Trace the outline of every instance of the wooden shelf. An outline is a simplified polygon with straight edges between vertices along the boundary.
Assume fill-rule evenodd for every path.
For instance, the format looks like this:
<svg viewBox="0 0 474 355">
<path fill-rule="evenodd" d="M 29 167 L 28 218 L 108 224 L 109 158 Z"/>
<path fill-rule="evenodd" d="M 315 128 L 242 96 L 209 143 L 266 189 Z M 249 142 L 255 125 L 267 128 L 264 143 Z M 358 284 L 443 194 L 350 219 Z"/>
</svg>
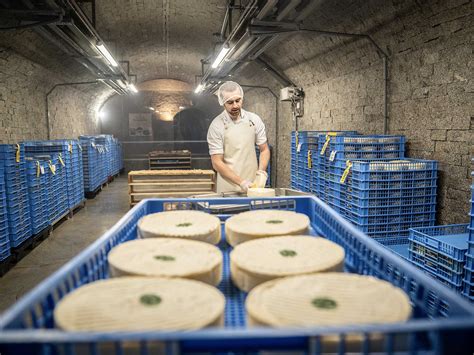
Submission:
<svg viewBox="0 0 474 355">
<path fill-rule="evenodd" d="M 143 170 L 139 171 L 131 171 L 128 175 L 130 206 L 134 205 L 144 198 L 157 197 L 161 198 L 166 197 L 187 197 L 193 195 L 207 194 L 215 192 L 216 179 L 215 172 L 211 170 Z"/>
</svg>

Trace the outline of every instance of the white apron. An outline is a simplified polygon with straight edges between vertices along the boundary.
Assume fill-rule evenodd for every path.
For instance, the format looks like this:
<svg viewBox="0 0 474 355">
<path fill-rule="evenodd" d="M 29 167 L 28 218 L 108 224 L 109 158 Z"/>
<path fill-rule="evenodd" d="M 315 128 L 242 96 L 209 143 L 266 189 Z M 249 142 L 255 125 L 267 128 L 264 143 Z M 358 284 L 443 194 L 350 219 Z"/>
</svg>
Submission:
<svg viewBox="0 0 474 355">
<path fill-rule="evenodd" d="M 240 118 L 244 121 L 238 124 L 228 123 L 224 121 L 225 128 L 224 139 L 224 162 L 239 176 L 245 180 L 253 181 L 258 167 L 255 146 L 256 141 L 255 138 L 256 131 L 255 126 L 248 118 Z M 217 193 L 228 192 L 232 191 L 241 192 L 241 187 L 222 177 L 218 172 L 217 177 Z"/>
</svg>

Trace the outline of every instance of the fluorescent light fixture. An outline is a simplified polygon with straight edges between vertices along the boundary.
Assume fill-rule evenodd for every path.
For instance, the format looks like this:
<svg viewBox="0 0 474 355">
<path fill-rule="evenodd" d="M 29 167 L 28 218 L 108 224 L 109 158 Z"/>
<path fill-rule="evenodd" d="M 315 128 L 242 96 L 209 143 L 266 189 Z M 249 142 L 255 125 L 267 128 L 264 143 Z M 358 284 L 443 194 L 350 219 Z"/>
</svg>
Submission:
<svg viewBox="0 0 474 355">
<path fill-rule="evenodd" d="M 148 107 L 149 110 L 154 111 L 156 110 L 152 107 Z"/>
<path fill-rule="evenodd" d="M 134 84 L 129 84 L 128 87 L 132 92 L 137 93 L 138 93 L 138 91 Z"/>
<path fill-rule="evenodd" d="M 187 108 L 183 106 L 179 106 L 179 109 L 182 110 L 186 109 Z"/>
<path fill-rule="evenodd" d="M 214 69 L 218 67 L 226 55 L 230 50 L 230 48 L 226 45 L 224 45 L 212 65 L 212 69 L 213 67 Z"/>
<path fill-rule="evenodd" d="M 104 57 L 109 61 L 112 66 L 117 67 L 118 67 L 118 64 L 111 54 L 105 46 L 105 45 L 101 43 L 96 46 L 97 48 Z"/>
<path fill-rule="evenodd" d="M 125 89 L 127 88 L 127 86 L 125 82 L 123 80 L 119 79 L 120 80 L 117 80 L 118 85 L 122 88 Z"/>
<path fill-rule="evenodd" d="M 195 93 L 197 94 L 201 92 L 204 86 L 203 84 L 199 84 L 196 88 L 194 92 Z"/>
</svg>

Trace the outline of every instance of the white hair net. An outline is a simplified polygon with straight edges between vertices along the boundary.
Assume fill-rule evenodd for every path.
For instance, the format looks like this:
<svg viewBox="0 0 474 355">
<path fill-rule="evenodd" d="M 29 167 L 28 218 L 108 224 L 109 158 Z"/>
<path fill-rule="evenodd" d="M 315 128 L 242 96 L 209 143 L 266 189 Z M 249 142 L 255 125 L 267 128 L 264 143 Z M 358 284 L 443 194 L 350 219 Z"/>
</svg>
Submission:
<svg viewBox="0 0 474 355">
<path fill-rule="evenodd" d="M 243 98 L 243 90 L 241 86 L 237 83 L 232 81 L 225 81 L 219 88 L 217 94 L 219 102 L 220 105 L 223 106 L 225 102 L 233 98 L 239 98 L 237 97 Z"/>
</svg>

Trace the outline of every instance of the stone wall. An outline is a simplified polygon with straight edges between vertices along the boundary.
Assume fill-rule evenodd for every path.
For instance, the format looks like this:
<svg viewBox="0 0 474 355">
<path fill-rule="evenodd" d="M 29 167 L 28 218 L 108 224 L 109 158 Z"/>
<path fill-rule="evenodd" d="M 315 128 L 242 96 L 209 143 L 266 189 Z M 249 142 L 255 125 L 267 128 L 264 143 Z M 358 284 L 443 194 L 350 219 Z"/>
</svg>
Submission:
<svg viewBox="0 0 474 355">
<path fill-rule="evenodd" d="M 384 7 L 376 6 L 374 1 L 346 1 L 328 2 L 309 19 L 304 26 L 327 30 L 360 33 L 369 33 L 389 56 L 389 91 L 388 102 L 389 112 L 388 133 L 407 135 L 407 157 L 439 160 L 440 164 L 438 198 L 438 223 L 465 223 L 468 219 L 472 167 L 469 161 L 474 154 L 473 65 L 472 55 L 473 37 L 472 3 L 468 1 L 427 1 L 422 3 L 406 1 L 388 1 Z M 383 133 L 383 62 L 369 41 L 317 36 L 313 34 L 299 34 L 286 38 L 268 52 L 271 60 L 282 69 L 286 75 L 305 90 L 305 114 L 299 123 L 299 130 L 357 130 L 363 134 Z M 295 129 L 288 103 L 281 103 L 279 113 L 279 134 L 278 184 L 288 187 L 290 174 L 290 131 Z M 244 76 L 260 83 L 265 82 L 277 90 L 281 87 L 266 74 L 261 75 L 253 68 L 245 72 Z M 252 97 L 252 101 L 259 101 L 270 110 L 272 105 L 260 93 Z"/>
<path fill-rule="evenodd" d="M 0 48 L 0 143 L 14 143 L 24 140 L 47 139 L 46 113 L 46 94 L 55 84 L 70 81 L 70 79 L 65 78 L 9 49 Z M 74 138 L 81 134 L 94 134 L 99 132 L 98 123 L 94 120 L 94 116 L 88 109 L 92 95 L 76 87 L 57 87 L 49 97 L 50 131 L 52 139 L 67 138 Z"/>
</svg>

